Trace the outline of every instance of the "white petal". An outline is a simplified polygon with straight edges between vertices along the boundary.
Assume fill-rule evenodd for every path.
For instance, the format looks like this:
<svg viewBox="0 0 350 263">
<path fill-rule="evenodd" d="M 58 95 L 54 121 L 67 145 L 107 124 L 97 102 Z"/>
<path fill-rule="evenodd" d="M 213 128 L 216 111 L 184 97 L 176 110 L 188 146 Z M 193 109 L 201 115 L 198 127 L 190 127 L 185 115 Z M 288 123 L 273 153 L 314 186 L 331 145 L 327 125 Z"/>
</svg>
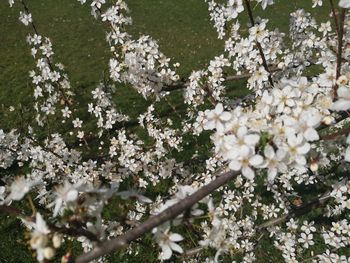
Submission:
<svg viewBox="0 0 350 263">
<path fill-rule="evenodd" d="M 204 129 L 207 130 L 213 130 L 215 128 L 215 124 L 217 124 L 213 121 L 207 121 L 204 125 Z"/>
<path fill-rule="evenodd" d="M 345 86 L 342 86 L 338 88 L 337 93 L 338 97 L 348 99 L 349 101 L 350 97 L 350 90 L 349 88 Z"/>
<path fill-rule="evenodd" d="M 284 149 L 280 148 L 279 148 L 276 153 L 277 160 L 281 161 L 285 157 L 287 153 Z"/>
<path fill-rule="evenodd" d="M 340 0 L 339 5 L 340 7 L 345 8 L 350 8 L 350 0 Z"/>
<path fill-rule="evenodd" d="M 172 242 L 170 242 L 170 245 L 171 249 L 179 253 L 183 253 L 183 249 L 177 244 Z"/>
<path fill-rule="evenodd" d="M 304 145 L 300 146 L 297 148 L 297 152 L 300 154 L 306 154 L 310 149 L 310 144 L 306 143 Z"/>
<path fill-rule="evenodd" d="M 304 132 L 304 136 L 307 141 L 314 141 L 319 139 L 319 136 L 316 130 L 312 128 L 309 128 Z"/>
<path fill-rule="evenodd" d="M 217 132 L 222 133 L 224 132 L 224 127 L 223 122 L 222 124 L 219 120 L 217 123 L 216 121 L 216 126 Z"/>
<path fill-rule="evenodd" d="M 240 170 L 242 166 L 241 162 L 240 162 L 236 160 L 232 160 L 229 164 L 229 167 L 231 170 L 238 171 Z"/>
<path fill-rule="evenodd" d="M 297 156 L 296 156 L 295 160 L 299 165 L 303 165 L 303 167 L 306 163 L 306 158 L 303 156 L 299 155 Z"/>
<path fill-rule="evenodd" d="M 46 223 L 42 217 L 40 213 L 36 213 L 36 220 L 35 229 L 39 232 L 44 234 L 48 234 L 49 233 L 49 229 L 47 227 Z"/>
<path fill-rule="evenodd" d="M 247 156 L 250 152 L 250 148 L 246 145 L 241 145 L 238 150 L 238 156 Z"/>
<path fill-rule="evenodd" d="M 333 104 L 331 108 L 332 110 L 337 111 L 344 111 L 349 109 L 350 107 L 350 100 L 340 99 L 333 103 Z"/>
<path fill-rule="evenodd" d="M 268 159 L 273 159 L 275 157 L 275 153 L 272 146 L 268 145 L 266 145 L 264 149 L 264 153 L 265 157 L 270 158 Z"/>
<path fill-rule="evenodd" d="M 264 160 L 262 156 L 258 155 L 256 155 L 252 156 L 249 160 L 249 164 L 253 166 L 258 166 L 262 164 Z"/>
<path fill-rule="evenodd" d="M 63 200 L 61 198 L 57 198 L 56 201 L 55 207 L 53 212 L 53 216 L 56 217 L 58 214 L 62 205 Z"/>
<path fill-rule="evenodd" d="M 242 126 L 238 128 L 237 132 L 237 136 L 238 138 L 242 138 L 247 132 L 247 128 L 244 126 Z"/>
<path fill-rule="evenodd" d="M 259 141 L 260 138 L 259 135 L 253 134 L 249 134 L 251 135 L 246 135 L 244 138 L 244 142 L 249 145 L 256 145 Z"/>
<path fill-rule="evenodd" d="M 249 167 L 243 167 L 242 170 L 242 175 L 246 177 L 247 179 L 252 180 L 254 179 L 255 175 L 254 170 Z"/>
<path fill-rule="evenodd" d="M 74 201 L 77 199 L 78 195 L 78 191 L 74 189 L 73 189 L 69 191 L 66 196 L 66 200 L 67 202 Z"/>
<path fill-rule="evenodd" d="M 219 115 L 223 112 L 223 107 L 222 103 L 218 103 L 215 108 L 215 113 Z"/>
<path fill-rule="evenodd" d="M 230 120 L 232 116 L 230 112 L 224 112 L 220 115 L 220 119 L 223 121 L 229 121 Z"/>
<path fill-rule="evenodd" d="M 171 241 L 175 242 L 182 241 L 183 239 L 183 238 L 180 234 L 174 233 L 170 235 L 169 238 Z"/>
<path fill-rule="evenodd" d="M 345 154 L 345 161 L 350 162 L 350 146 L 348 147 L 347 148 Z"/>
<path fill-rule="evenodd" d="M 161 246 L 162 252 L 162 259 L 166 260 L 170 258 L 172 256 L 172 252 L 171 248 L 167 245 L 163 245 Z"/>
<path fill-rule="evenodd" d="M 275 168 L 272 168 L 268 169 L 268 181 L 271 182 L 274 180 L 277 174 L 277 169 Z"/>
</svg>

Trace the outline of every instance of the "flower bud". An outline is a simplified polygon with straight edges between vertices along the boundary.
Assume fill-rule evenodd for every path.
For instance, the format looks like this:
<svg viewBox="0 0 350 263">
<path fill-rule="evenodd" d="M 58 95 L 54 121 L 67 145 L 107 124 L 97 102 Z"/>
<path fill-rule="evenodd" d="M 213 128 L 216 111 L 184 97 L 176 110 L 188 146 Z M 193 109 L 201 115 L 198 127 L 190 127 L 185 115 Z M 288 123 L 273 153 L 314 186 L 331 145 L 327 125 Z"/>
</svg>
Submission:
<svg viewBox="0 0 350 263">
<path fill-rule="evenodd" d="M 310 169 L 312 172 L 316 172 L 318 170 L 319 166 L 317 162 L 312 162 L 310 165 Z"/>
<path fill-rule="evenodd" d="M 343 75 L 339 77 L 337 81 L 337 83 L 340 87 L 341 86 L 348 84 L 349 80 L 348 79 L 345 75 Z"/>
<path fill-rule="evenodd" d="M 30 241 L 30 244 L 33 249 L 41 248 L 45 247 L 48 241 L 47 237 L 45 235 L 39 234 L 35 234 L 37 235 L 33 235 Z"/>
<path fill-rule="evenodd" d="M 68 253 L 61 258 L 61 263 L 68 263 L 71 258 L 71 255 L 69 251 Z"/>
<path fill-rule="evenodd" d="M 329 125 L 333 123 L 334 119 L 334 118 L 330 116 L 326 116 L 323 120 L 324 124 Z"/>
<path fill-rule="evenodd" d="M 53 239 L 52 237 L 52 241 L 54 248 L 58 248 L 60 247 L 62 243 L 62 239 L 61 235 L 57 234 L 54 234 Z"/>
<path fill-rule="evenodd" d="M 53 258 L 55 254 L 55 250 L 54 249 L 50 247 L 46 247 L 44 250 L 44 257 L 49 260 Z"/>
</svg>

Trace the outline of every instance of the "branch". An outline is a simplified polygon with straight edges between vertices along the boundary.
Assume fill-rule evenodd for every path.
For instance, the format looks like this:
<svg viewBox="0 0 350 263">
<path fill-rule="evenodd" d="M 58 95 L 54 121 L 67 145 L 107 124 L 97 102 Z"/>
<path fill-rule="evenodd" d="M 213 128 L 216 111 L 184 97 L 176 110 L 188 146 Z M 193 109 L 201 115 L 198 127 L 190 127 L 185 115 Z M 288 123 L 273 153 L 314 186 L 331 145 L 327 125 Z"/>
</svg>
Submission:
<svg viewBox="0 0 350 263">
<path fill-rule="evenodd" d="M 257 41 L 256 40 L 256 44 L 258 48 L 260 55 L 262 59 L 262 63 L 265 69 L 269 74 L 268 78 L 271 85 L 271 86 L 275 86 L 274 85 L 273 81 L 271 77 L 271 73 L 268 66 L 263 50 L 261 44 Z M 247 9 L 249 17 L 252 27 L 255 25 L 255 22 L 252 11 L 250 4 L 250 0 L 245 0 L 245 2 Z"/>
<path fill-rule="evenodd" d="M 71 236 L 77 237 L 84 236 L 90 240 L 93 241 L 98 241 L 98 237 L 93 233 L 85 229 L 81 228 L 74 228 L 58 227 L 53 224 L 46 222 L 48 224 L 49 228 L 53 230 L 58 233 L 65 234 Z M 24 219 L 31 222 L 35 222 L 35 217 L 31 216 L 28 216 L 21 212 L 20 210 L 13 207 L 4 205 L 0 205 L 0 210 L 1 210 L 10 215 L 15 217 Z"/>
<path fill-rule="evenodd" d="M 56 232 L 70 236 L 76 237 L 80 237 L 83 236 L 90 240 L 90 241 L 94 241 L 96 242 L 99 240 L 97 236 L 94 233 L 87 230 L 83 228 L 74 228 L 58 227 L 52 224 L 48 224 L 50 229 L 54 230 Z"/>
<path fill-rule="evenodd" d="M 126 246 L 130 242 L 135 240 L 144 234 L 150 231 L 154 228 L 170 220 L 175 218 L 179 215 L 185 211 L 189 209 L 195 204 L 208 195 L 219 188 L 223 186 L 238 175 L 240 173 L 231 171 L 223 174 L 219 176 L 214 180 L 208 184 L 204 186 L 191 195 L 185 198 L 180 202 L 168 208 L 162 212 L 158 214 L 151 217 L 143 223 L 128 231 L 123 235 L 113 239 L 105 241 L 98 247 L 87 253 L 81 255 L 71 261 L 77 263 L 85 263 L 98 258 L 102 256 L 116 251 Z"/>
<path fill-rule="evenodd" d="M 304 215 L 308 213 L 314 209 L 325 204 L 326 202 L 330 197 L 330 193 L 328 190 L 325 194 L 318 198 L 314 199 L 307 203 L 299 207 L 297 207 L 289 213 L 285 214 L 278 218 L 273 219 L 263 223 L 257 227 L 257 231 L 267 229 L 267 228 L 284 222 L 294 216 L 300 216 Z"/>
<path fill-rule="evenodd" d="M 335 8 L 335 6 L 333 0 L 328 0 L 330 1 L 330 5 L 331 7 L 332 13 L 334 20 L 334 22 L 337 34 L 339 34 L 339 27 L 336 13 Z"/>
<path fill-rule="evenodd" d="M 66 96 L 64 91 L 58 83 L 57 86 L 59 90 L 66 105 L 71 105 L 72 103 Z M 26 14 L 31 14 L 29 9 L 24 0 L 21 0 L 21 3 L 23 7 Z M 30 24 L 32 28 L 36 35 L 40 35 L 34 22 L 32 21 Z M 46 57 L 49 67 L 51 71 L 54 71 L 54 66 L 53 68 L 52 63 L 49 57 Z"/>
<path fill-rule="evenodd" d="M 337 132 L 336 133 L 328 134 L 321 136 L 320 137 L 321 140 L 333 140 L 339 137 L 340 136 L 345 135 L 350 133 L 350 127 L 345 127 L 347 128 L 344 128 Z"/>
<path fill-rule="evenodd" d="M 344 30 L 344 26 L 345 14 L 346 10 L 342 8 L 341 7 L 341 11 L 339 15 L 338 34 L 338 39 L 337 58 L 336 78 L 336 82 L 337 81 L 341 74 L 342 58 L 343 44 Z M 338 84 L 335 84 L 334 89 L 333 87 L 334 92 L 334 96 L 335 98 L 336 94 L 338 88 Z M 337 19 L 335 16 L 335 20 Z"/>
<path fill-rule="evenodd" d="M 189 85 L 189 82 L 181 81 L 173 85 L 165 86 L 162 89 L 162 91 L 173 91 L 182 89 L 187 88 L 185 87 Z M 250 73 L 242 73 L 244 74 L 232 75 L 231 75 L 224 77 L 224 82 L 240 80 L 242 80 L 250 78 L 253 75 Z M 270 72 L 274 72 L 281 71 L 283 70 L 275 66 L 273 66 L 270 70 Z"/>
</svg>

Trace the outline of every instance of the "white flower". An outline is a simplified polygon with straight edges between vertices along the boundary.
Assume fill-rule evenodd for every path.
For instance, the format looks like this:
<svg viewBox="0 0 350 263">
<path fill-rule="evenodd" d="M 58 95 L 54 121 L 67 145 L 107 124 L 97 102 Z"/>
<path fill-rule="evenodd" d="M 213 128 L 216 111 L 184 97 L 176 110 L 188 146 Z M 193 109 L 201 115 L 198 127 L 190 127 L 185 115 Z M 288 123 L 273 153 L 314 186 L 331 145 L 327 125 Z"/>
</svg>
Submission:
<svg viewBox="0 0 350 263">
<path fill-rule="evenodd" d="M 280 149 L 278 149 L 276 153 L 271 145 L 266 145 L 264 149 L 265 163 L 265 164 L 268 169 L 267 176 L 268 174 L 268 181 L 273 181 L 276 176 L 278 171 L 285 171 L 287 170 L 287 166 L 282 161 L 284 158 L 286 154 L 284 150 Z"/>
<path fill-rule="evenodd" d="M 350 88 L 345 86 L 340 86 L 337 91 L 338 99 L 339 100 L 335 101 L 332 107 L 332 110 L 339 111 L 344 111 L 350 109 Z"/>
<path fill-rule="evenodd" d="M 123 200 L 125 200 L 129 198 L 136 198 L 139 202 L 144 203 L 152 203 L 152 200 L 147 197 L 140 194 L 135 190 L 129 190 L 127 191 L 122 191 L 115 194 L 119 195 Z"/>
<path fill-rule="evenodd" d="M 6 199 L 7 201 L 8 202 L 12 200 L 21 200 L 25 195 L 25 194 L 29 192 L 31 188 L 37 184 L 38 184 L 38 182 L 31 180 L 27 179 L 24 177 L 18 177 L 13 182 L 10 187 L 10 193 L 7 197 Z"/>
<path fill-rule="evenodd" d="M 61 110 L 62 112 L 63 117 L 65 118 L 69 118 L 72 113 L 72 111 L 66 106 L 65 108 Z"/>
<path fill-rule="evenodd" d="M 76 118 L 76 119 L 72 121 L 74 128 L 81 128 L 82 126 L 83 121 L 82 121 L 78 118 Z"/>
<path fill-rule="evenodd" d="M 55 194 L 56 196 L 55 202 L 50 205 L 56 204 L 55 205 L 53 216 L 56 217 L 59 212 L 63 204 L 68 204 L 66 203 L 74 202 L 78 197 L 78 190 L 76 190 L 76 186 L 75 186 L 71 184 L 67 181 L 65 181 L 64 185 L 58 188 L 57 189 Z"/>
<path fill-rule="evenodd" d="M 350 8 L 350 0 L 340 0 L 339 5 L 340 7 L 345 8 Z"/>
<path fill-rule="evenodd" d="M 263 164 L 263 157 L 259 155 L 248 154 L 244 156 L 240 156 L 231 161 L 229 164 L 230 169 L 237 171 L 241 170 L 243 176 L 250 180 L 253 180 L 255 176 L 255 172 L 254 171 L 251 167 L 257 167 Z"/>
<path fill-rule="evenodd" d="M 305 248 L 309 248 L 307 247 L 314 245 L 313 236 L 313 234 L 311 234 L 301 233 L 301 237 L 297 240 L 301 243 L 303 243 L 303 247 Z"/>
<path fill-rule="evenodd" d="M 42 217 L 40 213 L 36 213 L 36 222 L 34 223 L 29 223 L 29 227 L 30 226 L 34 228 L 33 234 L 32 232 L 31 237 L 30 243 L 31 247 L 36 250 L 37 258 L 38 261 L 43 261 L 46 255 L 45 250 L 46 247 L 48 242 L 48 238 L 47 235 L 50 231 L 48 228 L 46 223 Z"/>
<path fill-rule="evenodd" d="M 30 25 L 28 24 L 32 22 L 32 15 L 30 13 L 28 14 L 24 12 L 21 11 L 20 14 L 19 20 L 26 26 Z"/>
<path fill-rule="evenodd" d="M 256 134 L 248 134 L 248 129 L 244 126 L 241 127 L 237 129 L 236 135 L 229 135 L 224 137 L 224 145 L 228 150 L 226 154 L 226 158 L 230 159 L 234 159 L 238 156 L 244 156 L 248 154 L 249 152 L 254 150 L 255 146 L 259 141 L 260 137 Z"/>
<path fill-rule="evenodd" d="M 204 129 L 211 130 L 215 129 L 220 133 L 224 131 L 225 126 L 225 122 L 227 122 L 231 117 L 231 113 L 224 110 L 222 103 L 218 103 L 215 108 L 216 109 L 206 112 L 207 121 L 204 125 Z"/>
<path fill-rule="evenodd" d="M 272 5 L 274 2 L 274 0 L 260 0 L 257 2 L 261 2 L 262 8 L 265 10 L 267 6 L 268 5 Z"/>
<path fill-rule="evenodd" d="M 313 221 L 309 223 L 306 221 L 304 221 L 303 224 L 302 228 L 301 226 L 301 231 L 306 232 L 304 233 L 309 234 L 313 232 L 316 232 L 316 228 L 314 227 L 314 223 Z"/>
<path fill-rule="evenodd" d="M 178 252 L 179 253 L 183 253 L 183 249 L 176 243 L 174 242 L 178 242 L 183 240 L 183 238 L 180 234 L 168 232 L 170 231 L 170 227 L 166 224 L 164 227 L 164 225 L 157 228 L 153 229 L 154 239 L 155 237 L 156 241 L 161 248 L 162 250 L 162 254 L 161 252 L 160 257 L 163 261 L 164 260 L 170 259 L 172 255 L 172 251 Z"/>
<path fill-rule="evenodd" d="M 286 150 L 290 157 L 290 161 L 294 161 L 298 164 L 300 165 L 304 165 L 306 164 L 306 160 L 305 155 L 310 149 L 310 144 L 305 142 L 303 136 L 300 134 L 296 135 L 289 135 L 287 139 L 288 143 L 288 145 L 285 150 Z"/>
<path fill-rule="evenodd" d="M 273 104 L 277 107 L 276 109 L 277 113 L 281 113 L 285 111 L 287 107 L 291 107 L 295 106 L 296 103 L 295 98 L 297 95 L 297 91 L 290 86 L 285 86 L 282 90 L 277 88 L 275 88 L 272 90 L 272 94 L 274 98 L 274 100 Z"/>
</svg>

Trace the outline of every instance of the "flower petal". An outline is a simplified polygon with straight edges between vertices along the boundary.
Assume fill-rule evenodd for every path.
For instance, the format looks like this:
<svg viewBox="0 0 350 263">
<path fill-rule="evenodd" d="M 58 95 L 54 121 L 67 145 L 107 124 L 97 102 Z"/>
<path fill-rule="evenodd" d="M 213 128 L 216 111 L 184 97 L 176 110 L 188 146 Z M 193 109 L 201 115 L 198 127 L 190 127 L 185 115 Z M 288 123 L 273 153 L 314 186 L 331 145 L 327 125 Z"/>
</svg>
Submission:
<svg viewBox="0 0 350 263">
<path fill-rule="evenodd" d="M 337 111 L 344 111 L 349 109 L 350 107 L 350 100 L 342 99 L 340 99 L 333 103 L 333 104 L 331 108 L 332 110 Z"/>
<path fill-rule="evenodd" d="M 183 253 L 183 249 L 177 244 L 172 242 L 170 242 L 170 246 L 172 250 L 178 252 L 179 253 Z"/>
<path fill-rule="evenodd" d="M 183 238 L 180 234 L 174 233 L 172 233 L 169 237 L 170 240 L 174 242 L 182 241 L 183 239 Z"/>
</svg>

